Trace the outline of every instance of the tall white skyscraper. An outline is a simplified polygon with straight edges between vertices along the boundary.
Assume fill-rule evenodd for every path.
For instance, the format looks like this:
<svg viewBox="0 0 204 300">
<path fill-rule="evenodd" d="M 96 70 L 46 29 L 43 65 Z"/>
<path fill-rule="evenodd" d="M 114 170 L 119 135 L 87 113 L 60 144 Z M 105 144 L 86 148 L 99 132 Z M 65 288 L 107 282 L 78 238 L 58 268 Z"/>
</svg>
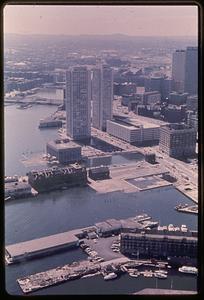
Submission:
<svg viewBox="0 0 204 300">
<path fill-rule="evenodd" d="M 113 74 L 112 69 L 108 66 L 101 66 L 94 69 L 93 68 L 92 86 L 92 90 L 93 110 L 93 114 L 92 123 L 93 127 L 97 128 L 101 130 L 106 130 L 106 121 L 112 119 L 112 112 L 113 90 Z"/>
<path fill-rule="evenodd" d="M 90 71 L 85 67 L 74 67 L 66 72 L 66 103 L 65 101 L 66 108 L 67 130 L 67 135 L 75 140 L 88 139 L 91 135 L 91 130 L 90 109 L 91 111 L 90 102 L 90 86 L 91 82 Z"/>
<path fill-rule="evenodd" d="M 185 57 L 186 51 L 184 50 L 177 50 L 173 53 L 172 64 L 172 74 L 173 86 L 173 90 L 177 92 L 184 92 L 184 88 L 185 72 Z"/>
<path fill-rule="evenodd" d="M 194 95 L 198 94 L 198 48 L 196 47 L 187 47 L 186 51 L 185 68 L 185 81 L 184 88 L 185 92 L 189 93 L 189 95 Z"/>
</svg>

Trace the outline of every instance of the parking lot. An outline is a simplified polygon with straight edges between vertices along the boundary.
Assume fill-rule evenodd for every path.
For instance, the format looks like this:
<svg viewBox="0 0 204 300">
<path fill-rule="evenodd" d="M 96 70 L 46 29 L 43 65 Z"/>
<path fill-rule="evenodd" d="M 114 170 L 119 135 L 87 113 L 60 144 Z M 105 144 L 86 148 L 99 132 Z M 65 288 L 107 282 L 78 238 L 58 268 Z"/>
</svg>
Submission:
<svg viewBox="0 0 204 300">
<path fill-rule="evenodd" d="M 116 236 L 110 236 L 112 237 L 93 239 L 85 239 L 84 242 L 93 250 L 97 252 L 100 257 L 104 258 L 105 262 L 107 260 L 124 257 L 120 252 L 113 252 L 113 250 L 111 248 L 113 242 L 119 238 Z"/>
</svg>

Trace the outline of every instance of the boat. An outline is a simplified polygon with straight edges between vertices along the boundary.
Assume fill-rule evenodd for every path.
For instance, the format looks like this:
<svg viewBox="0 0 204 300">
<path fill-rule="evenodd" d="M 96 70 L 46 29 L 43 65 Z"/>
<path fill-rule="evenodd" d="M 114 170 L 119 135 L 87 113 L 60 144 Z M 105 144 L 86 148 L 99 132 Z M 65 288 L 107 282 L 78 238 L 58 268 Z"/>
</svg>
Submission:
<svg viewBox="0 0 204 300">
<path fill-rule="evenodd" d="M 182 227 L 179 229 L 183 232 L 187 232 L 188 230 L 187 226 L 184 224 L 180 226 Z"/>
<path fill-rule="evenodd" d="M 165 274 L 162 272 L 154 272 L 154 276 L 157 278 L 162 279 L 166 279 L 167 278 L 167 274 Z"/>
<path fill-rule="evenodd" d="M 174 225 L 173 224 L 169 224 L 168 227 L 168 231 L 174 231 Z"/>
<path fill-rule="evenodd" d="M 138 277 L 140 274 L 141 273 L 137 270 L 133 270 L 128 272 L 131 277 Z"/>
<path fill-rule="evenodd" d="M 140 272 L 142 273 L 144 277 L 152 277 L 153 276 L 153 272 L 151 271 L 145 270 L 144 272 Z"/>
<path fill-rule="evenodd" d="M 187 266 L 183 266 L 178 269 L 179 271 L 180 272 L 190 274 L 197 275 L 198 273 L 198 269 L 195 267 Z"/>
<path fill-rule="evenodd" d="M 168 274 L 168 271 L 164 270 L 156 270 L 155 273 L 159 273 Z"/>
<path fill-rule="evenodd" d="M 117 277 L 117 273 L 116 275 L 113 271 L 112 273 L 110 273 L 104 276 L 104 280 L 108 280 L 115 279 Z"/>
</svg>

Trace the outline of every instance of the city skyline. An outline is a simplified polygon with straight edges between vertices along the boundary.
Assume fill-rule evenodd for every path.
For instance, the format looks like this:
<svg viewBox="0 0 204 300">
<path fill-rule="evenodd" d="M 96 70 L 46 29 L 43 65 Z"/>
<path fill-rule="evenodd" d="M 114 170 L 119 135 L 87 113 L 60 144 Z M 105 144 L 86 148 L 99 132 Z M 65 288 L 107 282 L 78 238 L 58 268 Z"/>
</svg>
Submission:
<svg viewBox="0 0 204 300">
<path fill-rule="evenodd" d="M 197 21 L 196 10 L 188 5 L 181 15 L 180 7 L 158 6 L 134 7 L 76 6 L 67 7 L 35 6 L 32 14 L 33 6 L 7 7 L 5 33 L 12 29 L 19 34 L 4 34 L 4 130 L 3 135 L 5 143 L 4 197 L 5 207 L 5 292 L 14 295 L 81 295 L 190 294 L 196 294 L 200 291 L 197 277 L 200 273 L 198 255 L 200 225 L 198 221 L 199 207 L 199 186 L 198 175 L 200 147 L 198 122 L 200 115 L 199 106 L 200 94 L 197 87 L 200 79 L 198 72 L 198 35 L 191 36 L 186 34 L 194 34 Z"/>
<path fill-rule="evenodd" d="M 80 5 L 70 6 L 52 6 L 34 5 L 36 6 L 21 5 L 17 6 L 7 5 L 4 9 L 4 33 L 33 34 L 82 35 L 95 35 L 118 34 L 122 34 L 134 36 L 197 36 L 198 32 L 198 8 L 196 5 L 182 6 L 115 6 L 84 6 Z M 69 26 L 66 25 L 68 21 Z"/>
</svg>

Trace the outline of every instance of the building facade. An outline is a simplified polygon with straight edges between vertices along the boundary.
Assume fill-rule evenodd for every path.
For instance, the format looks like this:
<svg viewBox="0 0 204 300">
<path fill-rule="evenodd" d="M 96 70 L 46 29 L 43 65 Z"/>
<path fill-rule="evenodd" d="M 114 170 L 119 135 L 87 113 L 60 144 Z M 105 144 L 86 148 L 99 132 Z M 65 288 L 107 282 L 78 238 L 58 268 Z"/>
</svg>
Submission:
<svg viewBox="0 0 204 300">
<path fill-rule="evenodd" d="M 186 103 L 187 99 L 188 93 L 184 93 L 172 92 L 171 94 L 170 92 L 169 99 L 168 103 L 170 104 L 177 105 L 181 105 Z"/>
<path fill-rule="evenodd" d="M 92 92 L 93 110 L 92 123 L 93 127 L 94 127 L 101 130 L 106 130 L 106 121 L 112 119 L 112 112 L 113 90 L 113 75 L 112 70 L 110 67 L 106 66 L 102 66 L 93 70 L 92 85 Z"/>
<path fill-rule="evenodd" d="M 181 123 L 172 123 L 172 124 L 161 126 L 160 131 L 160 137 L 159 146 L 160 150 L 167 154 L 171 157 L 180 158 L 191 156 L 195 154 L 196 146 L 196 129 L 188 126 L 188 125 Z"/>
<path fill-rule="evenodd" d="M 149 127 L 141 124 L 133 124 L 120 121 L 107 121 L 107 131 L 109 134 L 114 136 L 120 139 L 133 144 L 141 144 L 149 142 L 158 142 L 159 140 L 159 128 L 161 128 L 157 125 L 154 125 Z"/>
<path fill-rule="evenodd" d="M 76 140 L 80 140 L 90 138 L 91 132 L 91 120 L 90 115 L 91 105 L 90 107 L 91 101 L 91 83 L 90 70 L 87 69 L 87 67 L 75 67 L 66 72 L 66 98 L 65 105 L 66 109 L 67 127 L 67 135 L 71 137 L 72 139 Z"/>
<path fill-rule="evenodd" d="M 173 257 L 177 256 L 196 258 L 197 256 L 197 238 L 193 237 L 170 235 L 151 234 L 137 233 L 127 233 L 129 234 L 121 233 L 120 247 L 121 253 L 128 255 L 140 256 L 152 258 L 157 257 L 167 258 L 168 256 Z"/>
<path fill-rule="evenodd" d="M 184 88 L 185 92 L 189 93 L 190 95 L 194 95 L 198 94 L 198 48 L 196 47 L 187 47 L 186 51 L 185 66 L 185 79 Z"/>
</svg>

